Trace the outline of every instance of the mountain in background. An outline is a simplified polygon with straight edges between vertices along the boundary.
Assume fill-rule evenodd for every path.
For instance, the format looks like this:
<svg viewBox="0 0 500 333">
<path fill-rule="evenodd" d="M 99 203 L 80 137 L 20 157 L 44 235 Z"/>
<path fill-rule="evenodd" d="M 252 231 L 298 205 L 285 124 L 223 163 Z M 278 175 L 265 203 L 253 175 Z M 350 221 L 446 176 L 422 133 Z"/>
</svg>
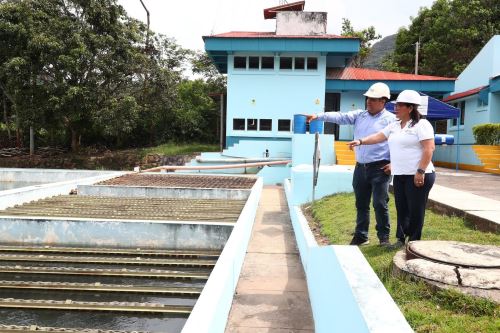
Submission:
<svg viewBox="0 0 500 333">
<path fill-rule="evenodd" d="M 373 45 L 370 53 L 366 59 L 363 65 L 364 68 L 379 69 L 384 57 L 388 54 L 392 53 L 394 51 L 397 34 L 393 34 L 385 37 L 381 40 Z"/>
</svg>

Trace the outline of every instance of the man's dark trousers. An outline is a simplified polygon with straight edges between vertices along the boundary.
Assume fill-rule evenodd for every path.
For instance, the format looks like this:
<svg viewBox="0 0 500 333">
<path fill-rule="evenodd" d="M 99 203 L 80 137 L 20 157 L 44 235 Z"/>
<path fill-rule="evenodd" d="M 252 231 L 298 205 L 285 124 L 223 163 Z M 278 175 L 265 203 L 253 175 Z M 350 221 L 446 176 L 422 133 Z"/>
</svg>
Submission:
<svg viewBox="0 0 500 333">
<path fill-rule="evenodd" d="M 355 236 L 364 240 L 368 240 L 368 234 L 370 219 L 370 200 L 373 195 L 373 206 L 375 211 L 377 235 L 380 241 L 389 239 L 390 229 L 390 225 L 388 209 L 388 200 L 389 202 L 388 190 L 391 176 L 386 174 L 381 167 L 389 163 L 389 161 L 381 161 L 364 164 L 357 163 L 355 169 L 353 177 L 353 187 L 356 199 L 357 218 L 356 223 Z"/>
</svg>

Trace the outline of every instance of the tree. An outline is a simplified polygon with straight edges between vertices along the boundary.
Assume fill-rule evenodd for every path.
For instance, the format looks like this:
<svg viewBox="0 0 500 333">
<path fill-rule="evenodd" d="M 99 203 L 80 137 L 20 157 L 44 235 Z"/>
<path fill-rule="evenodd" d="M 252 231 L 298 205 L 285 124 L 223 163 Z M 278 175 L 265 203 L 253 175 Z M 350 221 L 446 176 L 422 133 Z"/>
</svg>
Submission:
<svg viewBox="0 0 500 333">
<path fill-rule="evenodd" d="M 225 80 L 222 75 L 213 73 L 205 77 L 205 71 L 201 70 L 203 79 L 191 82 L 183 76 L 194 56 L 193 52 L 179 46 L 174 39 L 149 31 L 143 23 L 129 17 L 116 0 L 0 0 L 0 96 L 3 100 L 3 122 L 15 119 L 19 137 L 21 127 L 34 126 L 39 132 L 59 140 L 77 150 L 81 144 L 108 144 L 119 147 L 149 143 L 153 145 L 157 141 L 196 139 L 201 140 L 212 140 L 211 127 L 215 106 L 208 93 L 225 89 Z"/>
<path fill-rule="evenodd" d="M 351 24 L 350 19 L 342 18 L 342 28 L 341 35 L 343 36 L 356 37 L 360 39 L 360 50 L 358 54 L 354 57 L 351 63 L 351 67 L 362 67 L 364 62 L 369 55 L 372 41 L 379 39 L 382 37 L 381 35 L 376 33 L 375 28 L 371 26 L 365 29 L 359 31 L 355 31 Z"/>
<path fill-rule="evenodd" d="M 184 81 L 179 85 L 178 94 L 178 102 L 174 109 L 175 115 L 175 121 L 174 125 L 176 137 L 181 141 L 188 140 L 213 143 L 217 141 L 217 132 L 216 134 L 218 110 L 214 101 L 209 96 L 210 90 L 210 86 L 206 84 L 202 79 L 190 81 Z"/>
<path fill-rule="evenodd" d="M 113 0 L 10 0 L 0 5 L 0 86 L 10 98 L 17 115 L 18 123 L 48 128 L 62 126 L 70 133 L 72 150 L 77 150 L 83 133 L 108 126 L 100 126 L 99 121 L 111 118 L 100 116 L 101 112 L 108 113 L 112 110 L 122 112 L 123 108 L 109 107 L 114 97 L 118 101 L 123 100 L 125 94 L 145 60 L 142 45 L 145 30 L 143 24 L 129 18 L 123 8 Z M 43 121 L 50 118 L 51 122 Z"/>
<path fill-rule="evenodd" d="M 220 74 L 213 62 L 210 58 L 206 52 L 197 51 L 193 53 L 191 59 L 191 69 L 193 74 L 201 76 L 206 83 L 210 85 L 213 93 L 224 93 L 226 90 L 226 78 L 224 75 Z"/>
<path fill-rule="evenodd" d="M 436 0 L 430 8 L 421 8 L 417 16 L 413 18 L 409 27 L 400 29 L 397 36 L 395 51 L 384 60 L 384 69 L 410 73 L 414 71 L 415 61 L 415 43 L 420 41 L 419 64 L 419 73 L 428 75 L 449 76 L 458 76 L 491 37 L 500 32 L 500 3 L 496 0 Z"/>
</svg>

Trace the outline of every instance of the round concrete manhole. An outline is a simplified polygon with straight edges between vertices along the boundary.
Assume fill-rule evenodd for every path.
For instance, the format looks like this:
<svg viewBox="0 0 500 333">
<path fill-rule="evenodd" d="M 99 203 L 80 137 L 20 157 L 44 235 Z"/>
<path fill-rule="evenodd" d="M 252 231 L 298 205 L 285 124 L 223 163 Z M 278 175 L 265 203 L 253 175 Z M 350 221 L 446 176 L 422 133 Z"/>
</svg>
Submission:
<svg viewBox="0 0 500 333">
<path fill-rule="evenodd" d="M 440 288 L 453 288 L 468 294 L 488 298 L 500 304 L 500 246 L 482 245 L 448 241 L 416 241 L 409 243 L 405 249 L 398 252 L 393 259 L 395 270 L 418 278 Z"/>
</svg>

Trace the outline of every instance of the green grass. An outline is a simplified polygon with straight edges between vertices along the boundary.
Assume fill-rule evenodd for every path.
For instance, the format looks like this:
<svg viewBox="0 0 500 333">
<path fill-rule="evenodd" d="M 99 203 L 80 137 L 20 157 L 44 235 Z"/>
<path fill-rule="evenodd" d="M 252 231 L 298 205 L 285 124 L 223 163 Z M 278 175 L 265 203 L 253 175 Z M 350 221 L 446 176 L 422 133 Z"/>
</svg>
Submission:
<svg viewBox="0 0 500 333">
<path fill-rule="evenodd" d="M 167 143 L 155 147 L 147 148 L 142 149 L 141 153 L 142 157 L 148 154 L 156 154 L 169 156 L 203 152 L 216 152 L 220 149 L 218 144 L 209 144 L 191 143 L 187 144 L 171 143 Z"/>
<path fill-rule="evenodd" d="M 368 261 L 402 311 L 412 328 L 417 332 L 437 332 L 442 333 L 473 332 L 500 332 L 500 307 L 494 303 L 483 299 L 470 297 L 454 291 L 435 290 L 422 282 L 415 282 L 406 277 L 397 277 L 392 275 L 392 259 L 396 251 L 379 247 L 374 224 L 375 220 L 372 208 L 370 231 L 369 236 L 372 244 L 360 248 Z M 356 216 L 353 194 L 340 194 L 324 198 L 316 202 L 312 208 L 311 213 L 315 221 L 321 225 L 322 234 L 327 237 L 332 244 L 349 244 L 354 229 Z M 442 216 L 427 209 L 422 238 L 426 240 L 450 240 L 481 244 L 500 245 L 500 235 L 482 232 L 476 230 L 461 218 Z M 395 242 L 396 213 L 393 196 L 391 194 L 390 205 L 391 231 L 391 242 Z"/>
</svg>

